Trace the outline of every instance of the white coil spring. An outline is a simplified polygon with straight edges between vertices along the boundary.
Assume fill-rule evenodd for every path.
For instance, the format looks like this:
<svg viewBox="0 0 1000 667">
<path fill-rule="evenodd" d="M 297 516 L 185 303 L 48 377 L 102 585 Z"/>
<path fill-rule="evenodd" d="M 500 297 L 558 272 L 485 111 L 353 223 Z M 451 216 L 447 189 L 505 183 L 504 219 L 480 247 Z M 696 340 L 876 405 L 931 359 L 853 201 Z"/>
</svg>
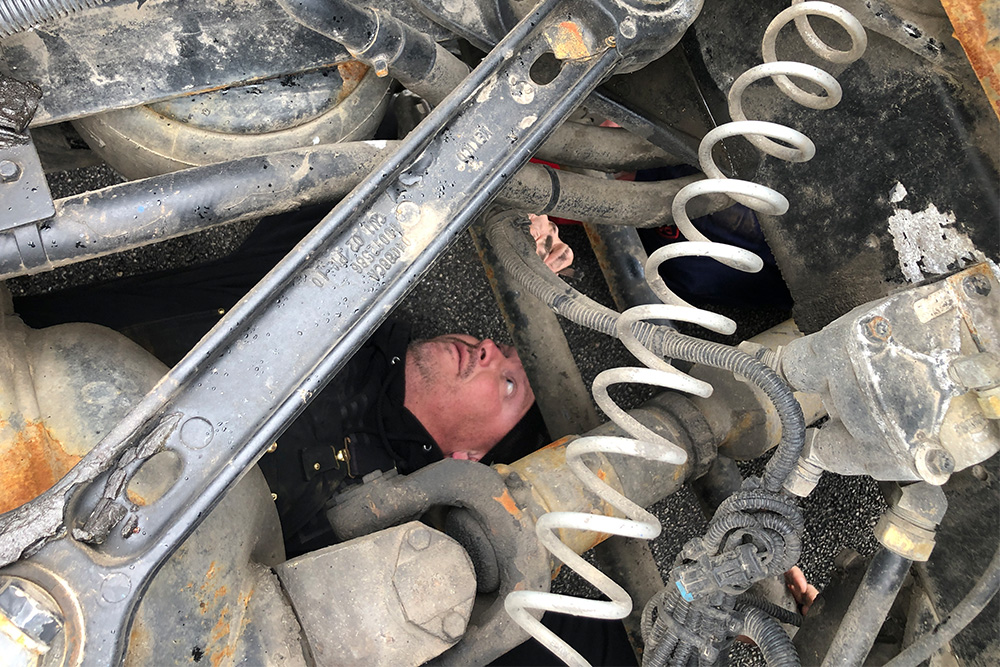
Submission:
<svg viewBox="0 0 1000 667">
<path fill-rule="evenodd" d="M 697 196 L 722 193 L 750 208 L 769 215 L 782 215 L 788 210 L 788 200 L 777 191 L 754 182 L 727 178 L 711 158 L 715 144 L 728 137 L 743 136 L 766 154 L 791 162 L 806 162 L 815 155 L 815 145 L 807 136 L 789 127 L 769 122 L 748 120 L 742 108 L 742 96 L 748 85 L 768 77 L 792 100 L 812 109 L 829 109 L 839 103 L 843 89 L 829 73 L 806 63 L 776 60 L 775 43 L 779 31 L 792 20 L 807 46 L 818 56 L 832 63 L 848 64 L 860 58 L 867 46 L 867 36 L 858 19 L 841 7 L 822 1 L 794 0 L 792 6 L 779 13 L 767 27 L 762 43 L 764 64 L 751 68 L 736 79 L 729 93 L 729 111 L 733 120 L 707 133 L 699 147 L 700 168 L 709 178 L 686 186 L 675 197 L 672 210 L 675 224 L 687 240 L 665 246 L 652 253 L 645 265 L 646 280 L 663 304 L 637 306 L 623 312 L 616 323 L 616 335 L 647 368 L 614 368 L 598 374 L 593 385 L 594 399 L 608 417 L 635 439 L 616 437 L 586 437 L 575 440 L 566 449 L 567 464 L 586 487 L 623 513 L 628 519 L 572 512 L 552 512 L 541 517 L 536 526 L 537 537 L 550 552 L 608 597 L 610 601 L 592 600 L 538 591 L 515 591 L 504 600 L 507 611 L 515 621 L 568 665 L 589 665 L 583 657 L 529 614 L 528 610 L 544 610 L 602 619 L 622 619 L 631 612 L 632 602 L 625 590 L 558 539 L 557 531 L 564 528 L 593 531 L 650 540 L 662 530 L 657 519 L 600 480 L 580 459 L 586 453 L 614 453 L 641 457 L 653 461 L 680 464 L 687 460 L 685 451 L 632 418 L 609 397 L 607 387 L 620 383 L 648 384 L 706 397 L 712 394 L 712 386 L 679 371 L 641 345 L 632 332 L 632 324 L 645 320 L 670 320 L 694 323 L 721 334 L 734 334 L 737 324 L 727 317 L 692 306 L 672 293 L 658 274 L 659 264 L 681 256 L 709 256 L 728 266 L 747 272 L 758 272 L 764 264 L 756 254 L 734 246 L 711 241 L 693 226 L 685 208 Z M 852 40 L 848 51 L 832 49 L 815 34 L 807 18 L 812 15 L 827 17 L 840 25 Z M 825 95 L 814 95 L 794 84 L 788 77 L 808 80 L 824 89 Z"/>
</svg>

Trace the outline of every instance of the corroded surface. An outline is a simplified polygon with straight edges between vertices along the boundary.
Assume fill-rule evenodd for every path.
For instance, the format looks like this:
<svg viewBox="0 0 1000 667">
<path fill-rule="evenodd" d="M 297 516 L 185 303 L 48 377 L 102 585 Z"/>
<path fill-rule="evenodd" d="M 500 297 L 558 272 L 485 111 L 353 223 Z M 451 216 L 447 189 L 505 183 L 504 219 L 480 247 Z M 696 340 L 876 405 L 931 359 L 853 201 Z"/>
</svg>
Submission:
<svg viewBox="0 0 1000 667">
<path fill-rule="evenodd" d="M 954 28 L 955 35 L 960 42 L 995 112 L 1000 118 L 1000 40 L 996 39 L 1000 32 L 1000 0 L 941 0 Z"/>
<path fill-rule="evenodd" d="M 1 421 L 0 427 L 3 437 L 0 441 L 0 474 L 4 482 L 0 487 L 0 514 L 25 503 L 49 488 L 79 461 L 79 457 L 67 452 L 59 441 L 52 437 L 43 424 L 29 421 L 21 428 L 14 428 L 9 421 Z"/>
</svg>

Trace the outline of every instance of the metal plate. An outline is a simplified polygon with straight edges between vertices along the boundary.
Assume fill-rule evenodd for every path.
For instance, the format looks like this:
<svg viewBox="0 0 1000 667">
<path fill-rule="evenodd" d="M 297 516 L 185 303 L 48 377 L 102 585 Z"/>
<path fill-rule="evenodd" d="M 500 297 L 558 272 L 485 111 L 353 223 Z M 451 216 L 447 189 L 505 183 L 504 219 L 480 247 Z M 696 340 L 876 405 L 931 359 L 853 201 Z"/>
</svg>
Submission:
<svg viewBox="0 0 1000 667">
<path fill-rule="evenodd" d="M 242 82 L 248 82 L 346 61 L 349 57 L 343 47 L 293 21 L 274 0 L 249 3 L 230 0 L 190 3 L 179 0 L 151 0 L 137 3 L 124 0 L 116 1 L 72 14 L 36 29 L 7 38 L 1 43 L 8 71 L 19 78 L 40 85 L 44 94 L 31 126 L 55 123 L 110 109 L 124 108 Z"/>
</svg>

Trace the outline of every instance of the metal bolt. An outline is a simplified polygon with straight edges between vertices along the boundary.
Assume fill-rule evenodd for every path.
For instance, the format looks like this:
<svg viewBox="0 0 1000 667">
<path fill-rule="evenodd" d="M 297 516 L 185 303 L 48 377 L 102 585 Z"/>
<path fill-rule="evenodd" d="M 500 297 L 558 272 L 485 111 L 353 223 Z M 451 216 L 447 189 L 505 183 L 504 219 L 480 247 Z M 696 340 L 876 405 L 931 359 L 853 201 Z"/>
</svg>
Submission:
<svg viewBox="0 0 1000 667">
<path fill-rule="evenodd" d="M 978 296 L 987 296 L 991 290 L 991 285 L 989 281 L 985 276 L 979 275 L 967 276 L 963 281 L 963 288 L 968 296 L 974 298 Z"/>
<path fill-rule="evenodd" d="M 378 57 L 373 60 L 372 64 L 375 70 L 376 76 L 380 78 L 386 77 L 389 73 L 388 67 L 388 63 L 386 59 L 382 57 Z"/>
<path fill-rule="evenodd" d="M 317 463 L 314 463 L 313 468 L 314 470 L 318 471 L 321 469 L 321 465 L 318 461 Z"/>
<path fill-rule="evenodd" d="M 918 474 L 928 483 L 938 486 L 946 482 L 955 469 L 955 462 L 953 457 L 945 450 L 938 446 L 932 444 L 928 444 L 920 447 L 915 453 L 915 463 Z"/>
<path fill-rule="evenodd" d="M 453 611 L 447 614 L 443 620 L 442 627 L 444 634 L 452 641 L 459 639 L 464 634 L 466 627 L 466 620 L 462 615 Z"/>
<path fill-rule="evenodd" d="M 407 534 L 407 542 L 414 550 L 421 551 L 425 549 L 430 545 L 431 535 L 429 531 L 423 528 L 416 528 Z"/>
<path fill-rule="evenodd" d="M 450 13 L 457 14 L 462 10 L 463 6 L 463 0 L 444 0 L 441 4 L 442 8 L 446 11 Z"/>
<path fill-rule="evenodd" d="M 273 453 L 277 450 L 278 443 L 275 441 L 267 448 L 266 452 L 269 453 Z"/>
<path fill-rule="evenodd" d="M 55 603 L 46 593 L 29 582 L 19 583 L 15 580 L 8 579 L 5 585 L 0 586 L 0 617 L 22 633 L 19 643 L 29 651 L 37 655 L 47 653 L 62 627 L 62 620 Z"/>
<path fill-rule="evenodd" d="M 8 160 L 0 160 L 0 179 L 4 182 L 13 182 L 18 180 L 22 173 L 20 166 L 15 162 Z"/>
<path fill-rule="evenodd" d="M 633 18 L 630 16 L 624 19 L 619 26 L 619 31 L 622 36 L 627 39 L 631 39 L 635 37 L 637 33 L 637 27 Z"/>
<path fill-rule="evenodd" d="M 891 324 L 886 318 L 879 316 L 874 316 L 865 323 L 864 330 L 865 336 L 874 342 L 883 342 L 889 339 L 892 332 Z"/>
<path fill-rule="evenodd" d="M 955 462 L 949 453 L 942 449 L 931 449 L 924 460 L 929 469 L 937 474 L 950 475 L 954 470 Z"/>
</svg>

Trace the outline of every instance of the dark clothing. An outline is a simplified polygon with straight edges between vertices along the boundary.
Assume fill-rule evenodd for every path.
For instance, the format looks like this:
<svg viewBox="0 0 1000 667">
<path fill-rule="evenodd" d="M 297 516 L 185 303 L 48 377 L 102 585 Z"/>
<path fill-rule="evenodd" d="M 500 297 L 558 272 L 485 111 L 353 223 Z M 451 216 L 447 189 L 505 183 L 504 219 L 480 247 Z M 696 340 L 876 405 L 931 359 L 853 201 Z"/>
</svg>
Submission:
<svg viewBox="0 0 1000 667">
<path fill-rule="evenodd" d="M 759 273 L 746 273 L 727 266 L 707 257 L 681 257 L 670 260 L 660 265 L 659 272 L 667 286 L 679 297 L 694 304 L 743 305 L 751 304 L 764 307 L 791 308 L 791 298 L 772 253 L 766 242 L 754 211 L 740 204 L 735 205 L 712 214 L 693 219 L 691 223 L 711 241 L 732 245 L 755 253 L 763 260 L 764 266 Z M 638 230 L 645 249 L 651 254 L 664 245 L 684 240 L 675 224 L 659 228 Z M 683 165 L 672 167 L 638 171 L 635 177 L 635 181 L 653 181 L 677 178 L 696 173 L 693 168 Z"/>
<path fill-rule="evenodd" d="M 147 349 L 169 366 L 177 363 L 226 312 L 270 271 L 316 224 L 330 207 L 315 206 L 262 219 L 236 251 L 220 259 L 199 265 L 148 273 L 99 284 L 73 288 L 53 293 L 14 299 L 15 310 L 30 327 L 41 328 L 67 322 L 92 322 L 118 330 Z"/>
<path fill-rule="evenodd" d="M 375 471 L 409 473 L 443 458 L 442 452 L 421 424 L 403 405 L 405 388 L 405 356 L 410 337 L 408 325 L 390 321 L 377 330 L 322 392 L 313 401 L 278 440 L 276 451 L 264 455 L 259 464 L 273 493 L 277 495 L 276 503 L 289 556 L 331 544 L 334 540 L 324 512 L 329 502 L 346 485 L 360 483 L 363 477 Z"/>
</svg>

